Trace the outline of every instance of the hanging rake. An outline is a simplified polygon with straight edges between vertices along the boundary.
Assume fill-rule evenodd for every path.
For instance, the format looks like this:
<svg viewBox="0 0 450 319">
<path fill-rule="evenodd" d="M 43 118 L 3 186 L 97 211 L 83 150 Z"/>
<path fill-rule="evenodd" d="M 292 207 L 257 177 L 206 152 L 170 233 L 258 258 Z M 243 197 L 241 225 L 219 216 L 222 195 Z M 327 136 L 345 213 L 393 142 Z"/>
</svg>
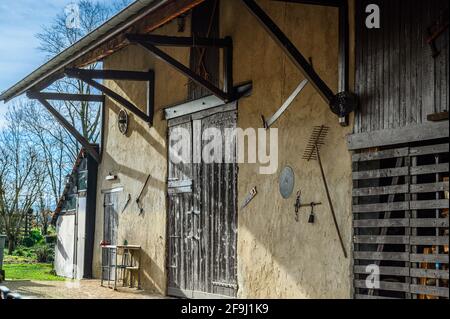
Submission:
<svg viewBox="0 0 450 319">
<path fill-rule="evenodd" d="M 329 190 L 327 182 L 323 168 L 320 156 L 320 148 L 326 144 L 326 139 L 329 131 L 329 127 L 323 125 L 314 127 L 313 131 L 311 135 L 306 148 L 303 155 L 303 159 L 308 161 L 314 160 L 318 161 L 327 197 L 335 226 L 340 242 L 345 258 L 347 258 L 347 253 L 345 247 L 337 221 L 333 205 L 331 199 Z"/>
</svg>

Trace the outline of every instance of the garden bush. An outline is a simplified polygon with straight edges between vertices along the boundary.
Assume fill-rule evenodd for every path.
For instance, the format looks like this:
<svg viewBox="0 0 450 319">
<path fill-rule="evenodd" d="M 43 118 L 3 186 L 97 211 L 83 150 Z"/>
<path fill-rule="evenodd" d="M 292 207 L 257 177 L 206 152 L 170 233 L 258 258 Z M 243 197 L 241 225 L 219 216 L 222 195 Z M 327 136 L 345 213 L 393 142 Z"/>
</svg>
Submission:
<svg viewBox="0 0 450 319">
<path fill-rule="evenodd" d="M 20 257 L 31 258 L 35 258 L 36 256 L 34 251 L 32 248 L 23 246 L 18 246 L 14 251 L 12 254 L 12 255 Z"/>
<path fill-rule="evenodd" d="M 38 228 L 34 228 L 30 231 L 29 235 L 24 238 L 21 243 L 24 246 L 28 247 L 32 247 L 38 244 L 40 244 L 44 242 L 45 240 L 41 233 L 41 230 Z"/>
<path fill-rule="evenodd" d="M 51 246 L 47 245 L 40 245 L 35 248 L 36 260 L 41 263 L 46 263 L 53 262 L 54 260 L 54 250 Z"/>
</svg>

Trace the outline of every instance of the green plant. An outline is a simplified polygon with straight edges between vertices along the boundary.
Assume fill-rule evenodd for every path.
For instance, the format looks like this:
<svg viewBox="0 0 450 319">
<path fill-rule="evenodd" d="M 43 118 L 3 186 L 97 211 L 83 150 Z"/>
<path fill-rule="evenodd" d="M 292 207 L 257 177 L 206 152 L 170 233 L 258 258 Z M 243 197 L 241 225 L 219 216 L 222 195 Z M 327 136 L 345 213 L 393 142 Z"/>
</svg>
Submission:
<svg viewBox="0 0 450 319">
<path fill-rule="evenodd" d="M 29 235 L 24 238 L 23 239 L 21 242 L 22 245 L 28 247 L 32 247 L 36 245 L 44 242 L 44 238 L 41 233 L 41 230 L 38 228 L 34 228 L 30 231 Z"/>
<path fill-rule="evenodd" d="M 18 246 L 14 251 L 12 254 L 12 255 L 21 257 L 32 258 L 34 257 L 34 253 L 33 249 L 28 247 L 22 246 Z"/>
<path fill-rule="evenodd" d="M 52 262 L 54 259 L 54 249 L 51 247 L 47 245 L 41 245 L 37 247 L 36 246 L 35 251 L 37 261 L 41 263 L 45 263 Z"/>
</svg>

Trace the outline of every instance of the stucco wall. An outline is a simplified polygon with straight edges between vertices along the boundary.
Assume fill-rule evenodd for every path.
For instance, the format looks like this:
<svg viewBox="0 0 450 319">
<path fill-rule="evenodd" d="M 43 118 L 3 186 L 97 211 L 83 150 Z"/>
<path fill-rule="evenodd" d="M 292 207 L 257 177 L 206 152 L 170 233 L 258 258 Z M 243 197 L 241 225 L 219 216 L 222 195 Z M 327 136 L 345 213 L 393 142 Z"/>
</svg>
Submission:
<svg viewBox="0 0 450 319">
<path fill-rule="evenodd" d="M 238 269 L 239 297 L 252 298 L 349 298 L 351 291 L 350 262 L 351 230 L 351 159 L 345 143 L 345 135 L 352 131 L 352 127 L 341 128 L 336 117 L 310 84 L 308 85 L 288 110 L 273 127 L 279 128 L 279 169 L 276 174 L 267 176 L 258 174 L 258 165 L 240 165 L 238 181 L 239 203 L 243 200 L 253 186 L 257 186 L 259 194 L 244 211 L 239 211 L 238 250 Z M 298 70 L 245 8 L 241 1 L 222 1 L 221 34 L 233 37 L 234 49 L 234 68 L 235 82 L 253 80 L 253 93 L 251 97 L 242 99 L 239 104 L 238 126 L 242 128 L 261 127 L 261 114 L 269 117 L 275 112 L 303 78 Z M 312 57 L 314 69 L 336 93 L 338 84 L 338 9 L 270 1 L 257 1 L 262 6 L 307 58 Z M 305 162 L 301 158 L 313 126 L 325 124 L 331 127 L 327 144 L 321 153 L 339 223 L 349 256 L 344 258 L 334 226 L 317 162 Z M 307 207 L 301 210 L 300 222 L 296 223 L 294 217 L 295 193 L 289 200 L 283 200 L 278 189 L 278 175 L 286 164 L 295 170 L 295 191 L 301 189 L 304 202 L 321 202 L 325 204 L 316 208 L 316 224 L 307 224 L 310 211 Z"/>
<path fill-rule="evenodd" d="M 274 126 L 279 128 L 279 169 L 275 175 L 258 175 L 259 165 L 242 164 L 239 168 L 238 189 L 240 204 L 252 187 L 257 186 L 259 194 L 243 212 L 239 211 L 238 246 L 238 268 L 239 298 L 347 298 L 351 296 L 350 258 L 351 230 L 351 159 L 345 143 L 345 136 L 352 131 L 352 127 L 340 128 L 337 118 L 310 84 Z M 153 67 L 156 72 L 156 109 L 154 127 L 150 128 L 134 116 L 128 137 L 122 136 L 117 130 L 116 117 L 119 107 L 112 101 L 107 101 L 106 143 L 103 161 L 99 169 L 98 199 L 96 207 L 104 207 L 101 190 L 124 186 L 119 205 L 119 244 L 126 238 L 130 244 L 140 244 L 143 248 L 143 288 L 164 293 L 166 285 L 165 267 L 166 239 L 166 122 L 162 120 L 161 108 L 186 99 L 187 79 L 138 47 L 132 46 L 110 56 L 105 62 L 106 69 L 146 70 Z M 225 0 L 221 6 L 221 32 L 223 36 L 232 36 L 234 45 L 234 71 L 235 83 L 253 80 L 253 95 L 238 102 L 238 127 L 261 127 L 261 113 L 267 117 L 273 114 L 303 78 L 301 74 L 246 9 L 240 0 Z M 314 68 L 335 92 L 338 84 L 338 9 L 282 3 L 265 0 L 259 2 L 307 57 L 312 57 Z M 348 260 L 343 257 L 328 205 L 317 162 L 306 163 L 301 158 L 313 126 L 323 124 L 331 127 L 327 145 L 322 150 L 322 156 L 338 220 L 349 255 Z M 278 175 L 285 165 L 292 166 L 296 175 L 295 191 L 301 188 L 304 202 L 323 202 L 322 206 L 316 207 L 316 224 L 308 224 L 309 209 L 302 209 L 298 224 L 294 219 L 295 193 L 289 200 L 283 200 L 278 190 Z M 136 105 L 145 106 L 145 85 L 108 81 L 108 86 L 125 93 Z M 97 214 L 94 274 L 100 277 L 100 250 L 98 244 L 102 240 L 103 211 Z M 143 195 L 144 214 L 140 215 L 135 201 L 149 173 L 152 177 Z M 188 63 L 187 49 L 166 49 L 182 62 Z M 182 35 L 176 31 L 176 22 L 157 30 L 159 34 Z M 106 182 L 105 177 L 110 172 L 119 176 L 116 182 Z M 120 213 L 129 193 L 133 200 L 124 213 Z"/>
<path fill-rule="evenodd" d="M 127 136 L 122 135 L 118 130 L 117 115 L 122 106 L 107 98 L 106 106 L 105 147 L 98 175 L 98 186 L 96 232 L 96 242 L 94 254 L 94 276 L 100 277 L 101 252 L 99 244 L 103 237 L 103 191 L 117 187 L 124 187 L 119 199 L 119 216 L 118 243 L 123 244 L 125 238 L 129 244 L 142 246 L 142 284 L 145 289 L 165 294 L 166 286 L 165 263 L 166 239 L 166 190 L 167 160 L 166 139 L 167 125 L 163 118 L 162 107 L 183 101 L 187 98 L 187 79 L 160 61 L 154 59 L 151 54 L 138 46 L 130 46 L 112 55 L 104 61 L 104 69 L 142 71 L 155 70 L 156 85 L 155 90 L 155 110 L 154 125 L 150 128 L 148 124 L 129 112 L 131 119 Z M 146 110 L 146 84 L 142 82 L 106 81 L 107 86 L 126 97 L 142 110 Z M 188 49 L 166 48 L 167 52 L 184 63 L 188 63 Z M 156 31 L 155 34 L 189 35 L 177 32 L 177 22 L 173 22 Z M 136 201 L 150 173 L 151 177 L 141 197 L 141 201 L 144 211 L 141 215 Z M 104 179 L 110 173 L 119 177 L 116 181 L 109 182 Z M 122 214 L 129 193 L 132 200 Z M 185 29 L 190 31 L 189 20 Z"/>
</svg>

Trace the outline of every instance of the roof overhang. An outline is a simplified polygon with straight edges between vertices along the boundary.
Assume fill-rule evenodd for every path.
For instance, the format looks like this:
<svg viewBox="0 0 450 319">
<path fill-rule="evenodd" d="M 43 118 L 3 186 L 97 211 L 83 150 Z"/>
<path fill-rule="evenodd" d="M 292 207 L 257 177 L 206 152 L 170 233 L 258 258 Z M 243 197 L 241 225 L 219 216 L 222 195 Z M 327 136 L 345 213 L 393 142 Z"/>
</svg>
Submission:
<svg viewBox="0 0 450 319">
<path fill-rule="evenodd" d="M 80 67 L 98 61 L 129 44 L 124 35 L 129 32 L 138 30 L 142 33 L 149 33 L 159 27 L 181 15 L 205 0 L 138 0 L 126 8 L 96 29 L 40 67 L 0 95 L 0 99 L 6 102 L 24 93 L 43 82 L 56 77 L 60 77 L 66 68 L 71 67 Z"/>
</svg>

